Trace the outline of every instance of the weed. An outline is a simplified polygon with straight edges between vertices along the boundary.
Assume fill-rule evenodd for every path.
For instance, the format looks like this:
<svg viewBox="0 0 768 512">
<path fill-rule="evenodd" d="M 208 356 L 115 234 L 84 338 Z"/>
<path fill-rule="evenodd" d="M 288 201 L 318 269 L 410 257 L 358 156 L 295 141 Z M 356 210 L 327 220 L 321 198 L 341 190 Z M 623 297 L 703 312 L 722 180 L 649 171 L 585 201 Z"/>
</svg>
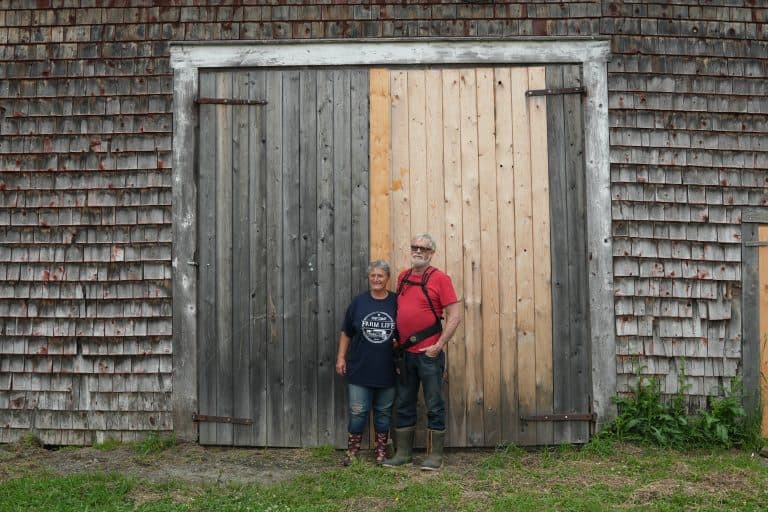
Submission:
<svg viewBox="0 0 768 512">
<path fill-rule="evenodd" d="M 122 442 L 113 438 L 106 438 L 103 442 L 99 443 L 94 443 L 92 448 L 102 451 L 111 451 L 116 449 L 122 445 Z"/>
<path fill-rule="evenodd" d="M 39 448 L 43 446 L 43 444 L 39 438 L 32 432 L 28 432 L 23 434 L 16 444 L 20 449 L 33 448 Z"/>
<path fill-rule="evenodd" d="M 141 440 L 133 443 L 133 447 L 134 451 L 142 455 L 147 455 L 161 452 L 176 445 L 177 441 L 174 434 L 164 438 L 158 432 L 150 432 Z"/>
<path fill-rule="evenodd" d="M 765 440 L 761 437 L 759 414 L 748 415 L 743 406 L 743 387 L 738 379 L 733 380 L 729 389 L 721 388 L 721 396 L 710 399 L 707 408 L 692 416 L 687 414 L 685 404 L 684 371 L 679 377 L 679 391 L 669 400 L 664 399 L 657 379 L 642 376 L 639 369 L 637 383 L 629 394 L 613 398 L 619 409 L 619 416 L 597 437 L 602 439 L 613 438 L 620 440 L 673 448 L 719 447 L 724 448 L 738 447 L 755 450 L 762 446 Z"/>
<path fill-rule="evenodd" d="M 333 460 L 336 458 L 337 454 L 335 447 L 331 445 L 323 445 L 311 448 L 310 451 L 311 458 L 315 459 L 315 460 L 328 462 Z"/>
</svg>

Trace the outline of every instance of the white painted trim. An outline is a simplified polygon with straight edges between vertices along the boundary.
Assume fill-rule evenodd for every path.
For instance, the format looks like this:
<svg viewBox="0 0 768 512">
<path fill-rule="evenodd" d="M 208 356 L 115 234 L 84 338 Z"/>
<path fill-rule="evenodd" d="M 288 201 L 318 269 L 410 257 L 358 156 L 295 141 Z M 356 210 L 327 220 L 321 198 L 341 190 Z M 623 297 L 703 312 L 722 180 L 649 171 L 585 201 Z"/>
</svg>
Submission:
<svg viewBox="0 0 768 512">
<path fill-rule="evenodd" d="M 610 399 L 616 392 L 616 347 L 613 292 L 607 73 L 606 64 L 611 51 L 609 39 L 577 38 L 578 39 L 445 40 L 316 41 L 211 43 L 176 42 L 171 44 L 171 65 L 174 70 L 174 136 L 173 147 L 174 199 L 173 208 L 174 228 L 174 248 L 183 247 L 183 254 L 174 249 L 174 279 L 184 281 L 174 284 L 174 326 L 183 325 L 183 329 L 174 329 L 174 354 L 182 342 L 188 363 L 193 361 L 197 350 L 197 337 L 195 315 L 197 300 L 196 283 L 189 283 L 189 270 L 183 267 L 196 255 L 197 218 L 195 213 L 196 195 L 194 160 L 195 147 L 193 98 L 198 94 L 198 68 L 307 66 L 444 65 L 581 63 L 587 95 L 585 106 L 585 159 L 587 179 L 587 238 L 589 257 L 589 289 L 593 411 L 597 413 L 599 424 L 610 420 L 616 413 Z M 185 385 L 184 392 L 178 393 L 175 404 L 196 404 L 196 398 L 188 395 L 196 391 L 197 371 L 196 362 L 174 370 L 179 382 Z"/>
</svg>

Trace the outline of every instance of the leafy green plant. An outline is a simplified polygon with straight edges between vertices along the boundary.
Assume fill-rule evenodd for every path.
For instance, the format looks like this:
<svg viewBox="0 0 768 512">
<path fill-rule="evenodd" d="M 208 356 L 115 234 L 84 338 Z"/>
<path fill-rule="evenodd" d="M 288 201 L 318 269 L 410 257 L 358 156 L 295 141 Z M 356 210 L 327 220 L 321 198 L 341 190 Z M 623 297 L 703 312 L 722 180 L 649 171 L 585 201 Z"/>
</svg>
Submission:
<svg viewBox="0 0 768 512">
<path fill-rule="evenodd" d="M 757 450 L 764 445 L 765 440 L 761 437 L 759 414 L 749 415 L 743 405 L 743 388 L 739 379 L 734 379 L 729 389 L 721 388 L 721 396 L 711 398 L 706 409 L 701 410 L 695 415 L 688 415 L 685 406 L 684 370 L 679 377 L 678 392 L 667 400 L 661 392 L 658 379 L 641 376 L 638 370 L 638 382 L 631 392 L 614 398 L 620 414 L 598 437 L 675 448 L 716 447 L 726 448 L 737 447 Z"/>
<path fill-rule="evenodd" d="M 116 449 L 122 445 L 122 441 L 112 438 L 106 438 L 105 440 L 99 443 L 94 443 L 92 448 L 102 451 L 111 451 Z"/>
<path fill-rule="evenodd" d="M 156 432 L 149 432 L 145 438 L 133 444 L 134 451 L 142 455 L 147 455 L 161 452 L 176 445 L 177 443 L 176 437 L 172 435 L 165 437 L 162 436 Z"/>
</svg>

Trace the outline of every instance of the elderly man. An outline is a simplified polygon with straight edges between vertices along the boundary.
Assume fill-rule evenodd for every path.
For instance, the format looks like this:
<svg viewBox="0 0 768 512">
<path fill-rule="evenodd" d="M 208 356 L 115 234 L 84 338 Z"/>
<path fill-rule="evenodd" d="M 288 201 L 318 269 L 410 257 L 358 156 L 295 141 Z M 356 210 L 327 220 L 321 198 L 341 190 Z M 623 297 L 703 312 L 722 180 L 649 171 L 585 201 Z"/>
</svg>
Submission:
<svg viewBox="0 0 768 512">
<path fill-rule="evenodd" d="M 397 452 L 393 458 L 385 460 L 384 466 L 394 467 L 412 463 L 412 451 L 417 415 L 418 388 L 422 385 L 427 411 L 428 438 L 427 443 L 427 456 L 420 465 L 422 470 L 438 470 L 442 465 L 444 441 L 446 429 L 445 402 L 442 391 L 445 362 L 444 348 L 455 332 L 461 321 L 461 308 L 450 277 L 430 264 L 437 245 L 429 234 L 418 234 L 411 241 L 411 268 L 402 272 L 398 277 L 397 296 L 398 309 L 396 322 L 400 337 L 400 350 L 404 352 L 397 385 L 396 406 L 397 413 L 395 435 Z"/>
</svg>

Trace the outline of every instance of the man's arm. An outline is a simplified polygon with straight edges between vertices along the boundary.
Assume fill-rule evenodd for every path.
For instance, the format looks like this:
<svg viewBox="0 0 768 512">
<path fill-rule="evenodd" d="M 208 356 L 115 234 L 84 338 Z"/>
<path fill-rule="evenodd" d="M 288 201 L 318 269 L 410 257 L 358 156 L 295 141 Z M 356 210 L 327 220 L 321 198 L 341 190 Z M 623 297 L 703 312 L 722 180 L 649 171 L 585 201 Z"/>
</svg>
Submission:
<svg viewBox="0 0 768 512">
<path fill-rule="evenodd" d="M 446 318 L 442 333 L 436 343 L 421 350 L 429 357 L 437 357 L 444 348 L 448 341 L 452 338 L 462 319 L 462 311 L 461 302 L 455 302 L 444 307 L 444 314 Z"/>
</svg>

